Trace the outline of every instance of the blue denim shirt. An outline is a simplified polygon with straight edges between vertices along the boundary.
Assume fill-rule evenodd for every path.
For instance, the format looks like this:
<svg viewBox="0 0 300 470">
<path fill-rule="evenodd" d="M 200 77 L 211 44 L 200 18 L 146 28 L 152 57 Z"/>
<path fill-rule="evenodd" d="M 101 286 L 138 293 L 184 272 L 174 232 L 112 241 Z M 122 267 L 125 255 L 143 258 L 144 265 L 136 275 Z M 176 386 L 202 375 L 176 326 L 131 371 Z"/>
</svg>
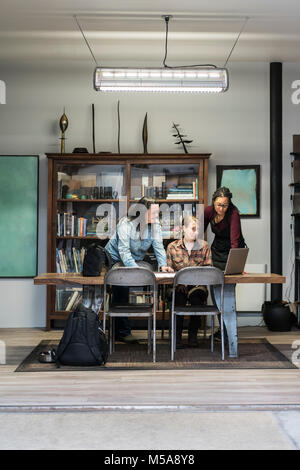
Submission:
<svg viewBox="0 0 300 470">
<path fill-rule="evenodd" d="M 115 233 L 106 245 L 105 248 L 111 256 L 114 262 L 123 262 L 124 265 L 128 267 L 136 267 L 137 265 L 136 261 L 142 261 L 144 258 L 147 251 L 150 247 L 152 245 L 159 267 L 163 266 L 167 266 L 167 262 L 166 255 L 162 240 L 161 226 L 160 226 L 159 222 L 146 226 L 143 236 L 136 229 L 136 224 L 125 217 L 118 223 Z"/>
</svg>

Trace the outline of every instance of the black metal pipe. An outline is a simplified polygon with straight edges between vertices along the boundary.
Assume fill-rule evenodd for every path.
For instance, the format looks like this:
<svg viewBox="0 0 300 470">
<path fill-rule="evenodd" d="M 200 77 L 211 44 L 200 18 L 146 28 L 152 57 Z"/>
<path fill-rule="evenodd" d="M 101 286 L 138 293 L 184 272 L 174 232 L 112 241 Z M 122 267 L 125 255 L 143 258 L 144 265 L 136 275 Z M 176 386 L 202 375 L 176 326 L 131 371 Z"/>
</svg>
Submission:
<svg viewBox="0 0 300 470">
<path fill-rule="evenodd" d="M 282 274 L 282 63 L 274 62 L 270 64 L 270 238 L 271 260 L 271 273 Z M 271 284 L 271 300 L 282 299 L 282 284 Z"/>
</svg>

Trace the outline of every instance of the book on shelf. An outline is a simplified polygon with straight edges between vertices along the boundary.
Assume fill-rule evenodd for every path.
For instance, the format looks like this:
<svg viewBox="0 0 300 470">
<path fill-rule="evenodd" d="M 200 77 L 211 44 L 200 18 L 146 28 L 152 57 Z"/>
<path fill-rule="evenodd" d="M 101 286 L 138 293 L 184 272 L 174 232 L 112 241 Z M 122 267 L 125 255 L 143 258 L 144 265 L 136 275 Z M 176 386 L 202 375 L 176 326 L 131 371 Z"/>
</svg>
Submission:
<svg viewBox="0 0 300 470">
<path fill-rule="evenodd" d="M 70 311 L 75 308 L 77 307 L 75 306 L 79 303 L 78 301 L 80 297 L 80 294 L 77 290 L 73 292 L 72 296 L 71 296 L 67 305 L 65 309 L 66 311 Z M 74 304 L 76 303 L 76 305 Z"/>
<path fill-rule="evenodd" d="M 83 261 L 86 250 L 84 246 L 80 249 L 73 246 L 69 246 L 65 248 L 56 248 L 56 268 L 58 273 L 78 273 L 82 272 Z"/>
<path fill-rule="evenodd" d="M 57 236 L 76 236 L 85 237 L 87 234 L 87 219 L 83 217 L 78 217 L 74 214 L 67 212 L 62 213 L 58 212 L 57 215 Z"/>
<path fill-rule="evenodd" d="M 63 289 L 57 289 L 56 292 L 56 302 L 55 306 L 56 310 L 60 311 L 64 311 L 68 310 L 75 309 L 78 304 L 82 301 L 82 288 L 65 288 Z"/>
<path fill-rule="evenodd" d="M 195 181 L 191 183 L 179 184 L 175 186 L 171 186 L 168 190 L 168 193 L 166 199 L 197 199 L 197 181 Z"/>
</svg>

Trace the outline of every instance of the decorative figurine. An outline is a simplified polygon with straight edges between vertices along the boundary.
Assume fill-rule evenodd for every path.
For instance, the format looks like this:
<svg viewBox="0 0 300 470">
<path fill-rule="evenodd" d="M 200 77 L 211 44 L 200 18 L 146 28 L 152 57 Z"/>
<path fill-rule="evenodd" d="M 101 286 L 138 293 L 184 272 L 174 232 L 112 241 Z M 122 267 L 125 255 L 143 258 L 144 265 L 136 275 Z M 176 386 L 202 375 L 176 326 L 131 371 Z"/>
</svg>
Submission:
<svg viewBox="0 0 300 470">
<path fill-rule="evenodd" d="M 68 119 L 66 115 L 65 114 L 65 110 L 64 108 L 64 112 L 60 119 L 59 123 L 62 134 L 61 141 L 61 152 L 62 154 L 65 153 L 65 132 L 68 127 Z"/>
<path fill-rule="evenodd" d="M 172 135 L 180 140 L 174 143 L 177 144 L 182 144 L 185 154 L 188 154 L 188 150 L 187 149 L 186 144 L 189 144 L 193 142 L 194 141 L 190 140 L 182 139 L 187 136 L 182 134 L 181 134 L 178 128 L 179 124 L 175 124 L 173 121 L 173 126 L 172 126 L 176 131 L 178 133 Z"/>
<path fill-rule="evenodd" d="M 147 147 L 148 137 L 147 120 L 147 112 L 144 119 L 144 121 L 142 134 L 143 146 L 144 150 L 144 154 L 147 154 L 148 152 Z"/>
</svg>

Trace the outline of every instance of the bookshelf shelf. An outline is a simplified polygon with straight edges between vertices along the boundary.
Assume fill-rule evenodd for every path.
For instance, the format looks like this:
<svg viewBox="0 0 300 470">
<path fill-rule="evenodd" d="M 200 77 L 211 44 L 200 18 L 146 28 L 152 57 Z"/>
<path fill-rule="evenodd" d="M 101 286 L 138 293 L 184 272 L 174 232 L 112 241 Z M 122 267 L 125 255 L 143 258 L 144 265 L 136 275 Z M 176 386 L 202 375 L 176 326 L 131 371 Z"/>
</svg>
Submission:
<svg viewBox="0 0 300 470">
<path fill-rule="evenodd" d="M 117 203 L 121 201 L 120 199 L 82 199 L 71 198 L 67 199 L 58 199 L 57 202 L 60 203 Z"/>
<path fill-rule="evenodd" d="M 48 207 L 47 272 L 81 272 L 85 249 L 95 241 L 104 247 L 109 237 L 99 239 L 96 235 L 88 235 L 88 233 L 96 233 L 97 224 L 103 222 L 109 224 L 113 215 L 118 220 L 122 210 L 127 210 L 143 196 L 155 198 L 159 204 L 190 204 L 194 210 L 196 203 L 207 205 L 208 162 L 210 154 L 197 154 L 47 154 L 48 162 Z M 67 319 L 70 312 L 57 307 L 72 301 L 76 288 L 63 286 L 64 293 L 57 293 L 56 286 L 47 286 L 47 330 L 51 329 L 53 321 Z M 171 240 L 172 231 L 166 231 L 164 246 Z"/>
<path fill-rule="evenodd" d="M 196 202 L 200 203 L 200 200 L 198 199 L 157 199 L 155 200 L 159 203 L 198 203 Z M 131 199 L 130 202 L 133 203 L 137 203 L 139 199 L 133 200 L 135 199 Z"/>
<path fill-rule="evenodd" d="M 80 240 L 98 240 L 100 239 L 96 236 L 59 236 L 55 237 L 58 239 L 65 240 L 71 239 Z M 107 240 L 110 238 L 108 237 L 104 238 L 100 238 L 106 240 Z"/>
</svg>

